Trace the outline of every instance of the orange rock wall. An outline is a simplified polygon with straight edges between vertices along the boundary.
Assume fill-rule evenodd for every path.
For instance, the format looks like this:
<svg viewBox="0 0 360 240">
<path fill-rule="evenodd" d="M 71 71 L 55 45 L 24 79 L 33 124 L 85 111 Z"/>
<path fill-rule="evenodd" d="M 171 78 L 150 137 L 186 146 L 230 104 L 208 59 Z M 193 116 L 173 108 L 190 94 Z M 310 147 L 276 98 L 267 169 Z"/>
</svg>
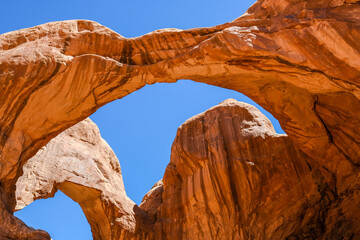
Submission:
<svg viewBox="0 0 360 240">
<path fill-rule="evenodd" d="M 347 234 L 352 234 L 358 231 L 357 217 L 343 216 L 337 212 L 330 220 L 329 213 L 330 205 L 337 201 L 341 202 L 336 193 L 334 183 L 325 179 L 329 174 L 325 168 L 313 170 L 308 161 L 308 157 L 296 148 L 288 136 L 276 134 L 269 120 L 253 106 L 231 100 L 227 101 L 187 121 L 179 129 L 172 148 L 171 160 L 166 170 L 163 180 L 164 186 L 162 201 L 155 226 L 156 239 L 313 239 L 339 239 Z M 336 222 L 337 227 L 328 225 L 327 220 Z M 340 226 L 346 222 L 348 229 L 343 231 Z M 352 204 L 345 208 L 356 209 L 356 205 Z M 338 211 L 343 208 L 335 207 Z"/>
</svg>

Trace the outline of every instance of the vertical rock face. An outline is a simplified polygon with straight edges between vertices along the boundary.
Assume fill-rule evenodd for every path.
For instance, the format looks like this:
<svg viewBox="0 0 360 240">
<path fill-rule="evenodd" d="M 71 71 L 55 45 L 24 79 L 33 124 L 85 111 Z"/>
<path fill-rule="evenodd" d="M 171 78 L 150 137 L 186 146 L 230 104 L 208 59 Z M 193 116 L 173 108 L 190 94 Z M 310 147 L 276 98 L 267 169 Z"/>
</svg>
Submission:
<svg viewBox="0 0 360 240">
<path fill-rule="evenodd" d="M 270 122 L 256 107 L 230 99 L 186 121 L 179 129 L 172 147 L 171 160 L 165 172 L 162 185 L 156 184 L 147 195 L 143 204 L 153 198 L 153 209 L 157 209 L 156 214 L 151 214 L 157 217 L 154 227 L 156 239 L 327 239 L 356 239 L 360 237 L 359 214 L 353 214 L 359 211 L 360 201 L 358 193 L 350 192 L 339 196 L 336 191 L 336 178 L 327 168 L 312 168 L 308 161 L 308 157 L 298 149 L 287 135 L 276 134 Z M 158 192 L 163 192 L 162 197 L 158 196 Z"/>
<path fill-rule="evenodd" d="M 307 201 L 319 202 L 320 196 L 316 190 L 309 166 L 304 155 L 296 149 L 290 139 L 285 135 L 276 134 L 270 121 L 256 108 L 248 104 L 238 102 L 234 100 L 227 100 L 219 105 L 197 116 L 190 119 L 179 128 L 172 149 L 171 161 L 166 170 L 163 181 L 164 185 L 163 201 L 157 225 L 161 229 L 162 239 L 281 239 L 286 237 L 302 224 L 299 215 L 304 209 Z M 308 216 L 307 221 L 315 216 Z"/>
</svg>

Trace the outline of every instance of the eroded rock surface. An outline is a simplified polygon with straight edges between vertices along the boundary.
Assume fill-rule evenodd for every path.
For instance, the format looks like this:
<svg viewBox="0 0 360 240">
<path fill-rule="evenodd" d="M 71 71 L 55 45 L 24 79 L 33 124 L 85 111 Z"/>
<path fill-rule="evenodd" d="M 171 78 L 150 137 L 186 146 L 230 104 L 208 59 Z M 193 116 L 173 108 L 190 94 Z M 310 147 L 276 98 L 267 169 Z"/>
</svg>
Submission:
<svg viewBox="0 0 360 240">
<path fill-rule="evenodd" d="M 24 173 L 17 182 L 17 208 L 21 208 L 36 199 L 52 196 L 58 188 L 81 205 L 91 226 L 94 239 L 243 239 L 342 239 L 351 239 L 359 236 L 359 216 L 351 211 L 358 208 L 360 200 L 356 194 L 349 193 L 340 197 L 336 192 L 336 186 L 332 174 L 325 168 L 312 169 L 307 156 L 296 147 L 287 135 L 276 134 L 270 121 L 256 107 L 230 99 L 186 121 L 178 130 L 171 152 L 171 159 L 164 176 L 145 196 L 140 206 L 136 206 L 126 195 L 122 181 L 120 166 L 117 159 L 109 146 L 101 138 L 96 126 L 88 119 L 63 132 L 49 143 L 24 165 Z"/>
<path fill-rule="evenodd" d="M 360 69 L 360 2 L 352 0 L 336 0 L 332 1 L 318 0 L 259 0 L 243 15 L 232 22 L 213 27 L 186 30 L 168 29 L 156 31 L 137 38 L 127 39 L 105 27 L 94 22 L 81 20 L 50 23 L 0 35 L 0 42 L 0 179 L 1 185 L 0 234 L 8 238 L 21 239 L 33 232 L 25 227 L 11 215 L 16 205 L 15 184 L 22 171 L 22 165 L 59 133 L 84 119 L 106 103 L 125 96 L 147 84 L 158 82 L 173 82 L 179 79 L 189 79 L 235 90 L 246 94 L 275 116 L 296 147 L 306 155 L 312 171 L 328 171 L 329 177 L 324 178 L 340 198 L 352 199 L 341 202 L 348 206 L 355 204 L 352 209 L 344 210 L 343 215 L 355 215 L 359 208 L 356 204 L 360 189 L 360 151 L 359 147 L 360 117 L 359 89 Z M 29 231 L 24 235 L 15 233 Z"/>
<path fill-rule="evenodd" d="M 227 100 L 219 105 L 188 120 L 179 129 L 172 148 L 171 161 L 167 168 L 163 179 L 164 187 L 163 200 L 156 224 L 157 239 L 301 239 L 305 238 L 310 239 L 339 239 L 346 234 L 355 234 L 359 229 L 358 218 L 349 215 L 343 216 L 339 214 L 334 218 L 350 223 L 347 230 L 336 235 L 330 233 L 338 227 L 326 225 L 325 220 L 328 216 L 329 207 L 337 198 L 334 184 L 330 185 L 326 179 L 329 174 L 326 169 L 312 170 L 308 162 L 308 157 L 296 148 L 287 135 L 276 134 L 270 121 L 257 109 L 251 105 L 233 100 Z M 357 205 L 351 205 L 349 209 Z"/>
<path fill-rule="evenodd" d="M 113 151 L 101 137 L 97 127 L 89 118 L 66 130 L 53 139 L 23 166 L 23 174 L 18 180 L 16 184 L 16 206 L 15 210 L 19 210 L 39 198 L 44 198 L 53 197 L 56 191 L 60 190 L 75 201 L 79 203 L 89 222 L 91 227 L 94 239 L 119 239 L 119 235 L 128 236 L 135 232 L 135 204 L 127 197 L 124 186 L 119 162 Z"/>
</svg>

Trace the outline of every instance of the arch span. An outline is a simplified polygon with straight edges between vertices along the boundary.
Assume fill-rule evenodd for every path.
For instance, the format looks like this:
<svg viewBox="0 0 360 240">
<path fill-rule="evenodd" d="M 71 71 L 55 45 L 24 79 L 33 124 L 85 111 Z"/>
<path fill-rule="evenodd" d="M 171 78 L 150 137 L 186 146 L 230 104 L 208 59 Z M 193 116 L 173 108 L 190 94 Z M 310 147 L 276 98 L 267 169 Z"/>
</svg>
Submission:
<svg viewBox="0 0 360 240">
<path fill-rule="evenodd" d="M 1 35 L 0 40 L 0 96 L 0 127 L 0 155 L 3 203 L 9 211 L 15 207 L 13 198 L 14 182 L 21 172 L 21 166 L 52 138 L 65 129 L 84 119 L 104 104 L 124 96 L 148 84 L 159 82 L 173 82 L 179 79 L 189 79 L 239 91 L 253 99 L 276 117 L 284 130 L 294 142 L 309 158 L 312 167 L 323 167 L 335 182 L 338 194 L 346 192 L 359 181 L 357 176 L 360 163 L 358 134 L 360 123 L 359 85 L 360 67 L 359 63 L 360 7 L 358 1 L 273 1 L 259 0 L 241 17 L 232 22 L 209 28 L 182 30 L 169 29 L 159 30 L 137 38 L 127 39 L 105 27 L 90 21 L 70 21 L 50 23 Z"/>
<path fill-rule="evenodd" d="M 134 231 L 136 224 L 136 219 L 138 212 L 134 210 L 135 203 L 127 197 L 124 186 L 119 161 L 109 145 L 101 137 L 97 126 L 88 118 L 63 132 L 53 139 L 23 166 L 23 173 L 16 183 L 16 205 L 15 210 L 20 210 L 37 199 L 53 197 L 56 191 L 60 190 L 69 197 L 80 205 L 91 227 L 92 234 L 94 239 L 112 239 L 116 236 L 122 236 Z"/>
<path fill-rule="evenodd" d="M 23 209 L 14 213 L 14 215 L 23 221 L 29 226 L 39 228 L 47 231 L 52 239 L 71 239 L 86 240 L 91 239 L 91 231 L 90 226 L 86 221 L 84 213 L 78 204 L 72 200 L 61 191 L 56 193 L 52 198 L 37 200 L 35 202 Z M 36 216 L 34 216 L 33 212 L 37 212 Z"/>
</svg>

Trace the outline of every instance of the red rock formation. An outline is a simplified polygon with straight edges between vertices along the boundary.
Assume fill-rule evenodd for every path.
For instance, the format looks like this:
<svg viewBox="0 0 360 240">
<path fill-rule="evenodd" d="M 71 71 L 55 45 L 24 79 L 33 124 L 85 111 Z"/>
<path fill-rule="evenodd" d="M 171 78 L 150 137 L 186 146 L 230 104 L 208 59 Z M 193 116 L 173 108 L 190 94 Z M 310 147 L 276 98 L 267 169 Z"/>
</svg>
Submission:
<svg viewBox="0 0 360 240">
<path fill-rule="evenodd" d="M 275 116 L 296 147 L 306 155 L 313 171 L 326 172 L 324 180 L 333 186 L 345 219 L 357 219 L 360 180 L 359 176 L 360 156 L 359 146 L 360 106 L 359 102 L 360 52 L 360 2 L 351 0 L 336 0 L 332 1 L 318 0 L 259 0 L 244 15 L 232 22 L 214 27 L 181 31 L 172 29 L 157 31 L 138 38 L 127 39 L 96 23 L 88 21 L 67 21 L 48 24 L 0 35 L 0 162 L 1 166 L 0 175 L 1 188 L 0 231 L 2 235 L 11 238 L 23 239 L 34 231 L 21 227 L 11 215 L 15 207 L 14 189 L 16 180 L 21 174 L 22 165 L 52 138 L 67 128 L 84 119 L 101 106 L 113 100 L 123 97 L 147 84 L 158 82 L 171 82 L 181 79 L 189 79 L 239 91 L 252 98 Z M 344 229 L 351 229 L 347 223 L 341 223 Z M 338 223 L 330 220 L 329 225 Z M 15 235 L 23 231 L 25 235 Z M 337 208 L 329 209 L 336 212 Z"/>
<path fill-rule="evenodd" d="M 79 203 L 91 227 L 94 239 L 119 239 L 121 235 L 126 236 L 134 234 L 136 225 L 135 219 L 136 209 L 135 203 L 127 197 L 124 186 L 119 162 L 111 148 L 108 145 L 101 137 L 97 127 L 89 118 L 66 130 L 53 139 L 23 166 L 23 174 L 18 180 L 16 184 L 16 196 L 17 204 L 15 210 L 19 210 L 37 199 L 52 197 L 58 189 L 74 200 Z"/>
<path fill-rule="evenodd" d="M 158 212 L 160 211 L 160 207 L 163 201 L 163 189 L 164 191 L 163 185 L 163 181 L 161 180 L 155 184 L 152 188 L 143 198 L 141 203 L 139 207 L 146 212 L 149 218 L 149 221 L 153 224 L 155 223 L 158 218 Z"/>
<path fill-rule="evenodd" d="M 308 157 L 298 150 L 286 135 L 276 134 L 270 121 L 253 106 L 230 99 L 213 108 L 186 121 L 179 129 L 172 148 L 171 160 L 166 170 L 163 181 L 159 181 L 145 196 L 139 208 L 127 197 L 122 182 L 120 167 L 114 153 L 101 138 L 97 128 L 90 120 L 86 120 L 65 131 L 55 138 L 24 165 L 24 174 L 18 179 L 16 195 L 18 210 L 38 198 L 51 197 L 58 188 L 81 205 L 92 229 L 94 239 L 286 239 L 312 238 L 339 239 L 345 236 L 350 237 L 357 234 L 359 228 L 357 215 L 350 216 L 341 213 L 359 204 L 359 199 L 353 196 L 339 197 L 336 192 L 334 182 L 325 178 L 330 174 L 325 168 L 312 170 L 308 162 Z"/>
<path fill-rule="evenodd" d="M 335 193 L 323 178 L 324 172 L 312 171 L 305 155 L 296 148 L 288 136 L 281 134 L 276 134 L 271 123 L 261 112 L 251 105 L 232 100 L 228 100 L 219 105 L 186 121 L 179 129 L 172 148 L 171 161 L 167 168 L 163 179 L 164 185 L 161 208 L 157 214 L 158 218 L 156 224 L 156 239 L 284 239 L 289 238 L 300 239 L 304 238 L 313 239 L 330 235 L 334 229 L 324 228 L 325 224 L 324 220 L 329 202 L 335 199 Z M 336 237 L 341 237 L 343 233 L 339 233 Z M 349 232 L 355 232 L 353 227 Z"/>
</svg>

